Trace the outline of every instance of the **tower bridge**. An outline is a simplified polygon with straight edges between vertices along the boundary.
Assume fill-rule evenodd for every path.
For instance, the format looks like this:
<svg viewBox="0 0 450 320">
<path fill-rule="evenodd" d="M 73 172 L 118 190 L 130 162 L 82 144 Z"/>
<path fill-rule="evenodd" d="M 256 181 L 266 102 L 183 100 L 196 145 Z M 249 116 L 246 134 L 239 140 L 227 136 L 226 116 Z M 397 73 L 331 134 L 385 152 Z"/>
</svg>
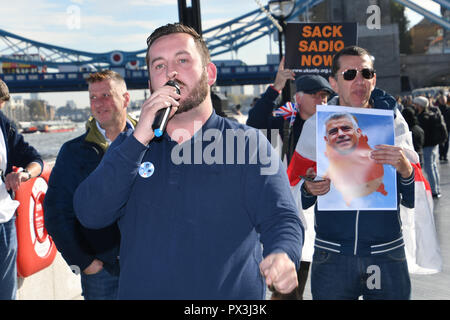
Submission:
<svg viewBox="0 0 450 320">
<path fill-rule="evenodd" d="M 111 69 L 117 71 L 123 75 L 130 89 L 143 89 L 148 87 L 148 80 L 145 59 L 146 49 L 131 52 L 119 50 L 114 50 L 102 53 L 94 53 L 85 51 L 75 50 L 33 40 L 0 29 L 0 63 L 4 66 L 22 66 L 24 73 L 2 73 L 0 77 L 7 82 L 12 93 L 69 91 L 82 91 L 88 89 L 85 79 L 92 70 Z M 257 9 L 226 22 L 203 31 L 203 35 L 213 58 L 221 54 L 237 50 L 276 31 L 272 23 L 262 11 Z M 266 65 L 248 65 L 218 66 L 217 85 L 222 86 L 272 83 L 277 70 L 277 65 L 268 64 Z M 450 25 L 448 21 L 430 12 L 424 8 L 407 0 L 395 0 L 441 25 L 446 30 L 450 29 Z M 296 0 L 296 7 L 289 20 L 294 20 L 300 15 L 323 2 L 323 0 Z M 434 63 L 433 59 L 420 59 L 422 66 L 426 69 Z M 445 8 L 450 10 L 450 2 L 446 0 L 434 0 Z M 411 83 L 421 83 L 410 76 Z M 404 64 L 410 65 L 407 58 Z M 448 61 L 448 54 L 443 59 Z"/>
</svg>

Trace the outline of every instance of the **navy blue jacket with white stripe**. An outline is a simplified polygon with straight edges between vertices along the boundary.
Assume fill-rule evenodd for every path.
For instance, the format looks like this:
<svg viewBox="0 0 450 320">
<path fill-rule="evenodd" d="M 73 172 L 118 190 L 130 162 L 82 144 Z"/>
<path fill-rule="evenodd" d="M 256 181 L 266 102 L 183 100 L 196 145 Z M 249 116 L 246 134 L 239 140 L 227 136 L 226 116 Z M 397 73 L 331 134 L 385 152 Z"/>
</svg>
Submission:
<svg viewBox="0 0 450 320">
<path fill-rule="evenodd" d="M 400 203 L 409 208 L 414 208 L 414 169 L 412 175 L 408 178 L 404 179 L 397 172 L 397 190 L 398 206 L 396 210 L 372 211 L 368 210 L 334 211 L 319 211 L 315 206 L 315 230 L 316 234 L 315 247 L 345 255 L 367 256 L 384 253 L 404 246 L 399 207 Z M 372 104 L 374 108 L 381 109 L 389 109 L 393 110 L 396 106 L 395 99 L 380 89 L 375 89 L 372 95 Z M 301 191 L 303 209 L 307 209 L 316 203 L 317 197 L 310 194 L 302 186 Z M 338 97 L 334 97 L 328 104 L 333 105 L 339 105 Z"/>
</svg>

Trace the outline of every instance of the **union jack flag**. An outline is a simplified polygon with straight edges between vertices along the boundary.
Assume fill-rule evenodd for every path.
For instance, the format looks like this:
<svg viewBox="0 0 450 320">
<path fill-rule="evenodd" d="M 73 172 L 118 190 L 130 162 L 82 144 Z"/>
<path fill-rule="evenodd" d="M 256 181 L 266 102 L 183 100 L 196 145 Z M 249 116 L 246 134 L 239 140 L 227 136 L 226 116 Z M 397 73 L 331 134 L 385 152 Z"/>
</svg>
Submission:
<svg viewBox="0 0 450 320">
<path fill-rule="evenodd" d="M 295 118 L 297 114 L 297 105 L 290 102 L 287 102 L 286 104 L 273 111 L 273 113 L 272 113 L 274 117 L 282 117 L 286 120 L 290 120 L 290 126 L 291 128 L 295 120 Z"/>
</svg>

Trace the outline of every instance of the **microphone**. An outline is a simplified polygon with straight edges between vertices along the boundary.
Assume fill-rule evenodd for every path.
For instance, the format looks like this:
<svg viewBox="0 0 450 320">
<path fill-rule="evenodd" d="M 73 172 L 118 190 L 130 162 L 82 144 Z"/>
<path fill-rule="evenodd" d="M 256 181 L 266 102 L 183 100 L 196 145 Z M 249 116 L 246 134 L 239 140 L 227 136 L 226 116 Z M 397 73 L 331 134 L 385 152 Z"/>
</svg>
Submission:
<svg viewBox="0 0 450 320">
<path fill-rule="evenodd" d="M 165 131 L 166 127 L 172 107 L 173 106 L 169 106 L 169 107 L 161 109 L 157 112 L 153 123 L 152 128 L 154 131 L 156 137 L 161 137 Z M 180 94 L 180 88 L 178 84 L 174 81 L 173 80 L 169 80 L 166 84 L 167 85 L 172 86 L 176 88 L 177 94 Z"/>
</svg>

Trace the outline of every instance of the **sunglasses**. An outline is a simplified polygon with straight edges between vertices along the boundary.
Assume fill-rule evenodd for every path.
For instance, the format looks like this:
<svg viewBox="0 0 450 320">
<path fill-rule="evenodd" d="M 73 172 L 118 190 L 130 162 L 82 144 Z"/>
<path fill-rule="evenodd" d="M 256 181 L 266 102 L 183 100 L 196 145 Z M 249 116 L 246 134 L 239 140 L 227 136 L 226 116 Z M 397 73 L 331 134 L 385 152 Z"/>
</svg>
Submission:
<svg viewBox="0 0 450 320">
<path fill-rule="evenodd" d="M 362 74 L 363 78 L 368 79 L 368 80 L 373 78 L 375 74 L 375 69 L 374 69 L 365 68 L 361 70 L 353 69 L 349 69 L 345 71 L 341 72 L 341 73 L 343 76 L 344 80 L 350 81 L 355 79 L 356 76 L 359 71 Z"/>
</svg>

